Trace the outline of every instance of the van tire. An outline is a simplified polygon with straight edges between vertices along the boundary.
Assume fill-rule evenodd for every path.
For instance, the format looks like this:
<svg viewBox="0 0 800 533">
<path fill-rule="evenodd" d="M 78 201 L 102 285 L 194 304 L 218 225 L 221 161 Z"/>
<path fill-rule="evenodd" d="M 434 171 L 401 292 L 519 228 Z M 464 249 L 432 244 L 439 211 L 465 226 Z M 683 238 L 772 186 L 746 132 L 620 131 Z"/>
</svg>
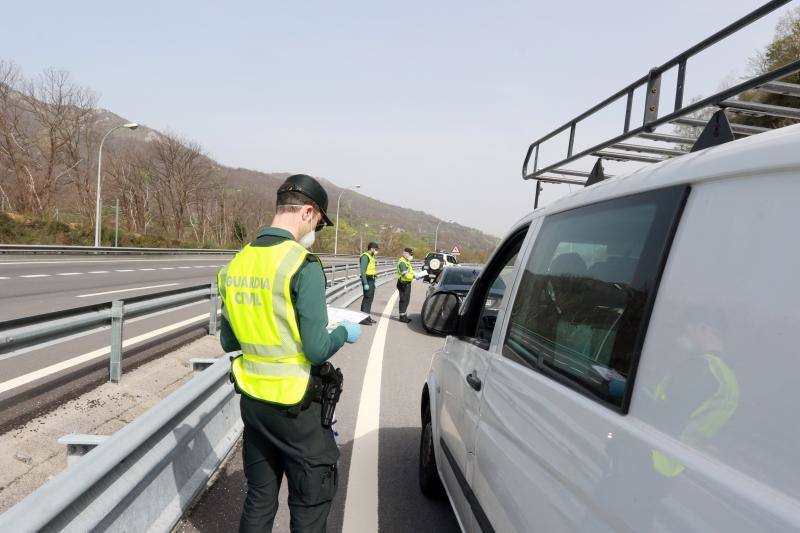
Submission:
<svg viewBox="0 0 800 533">
<path fill-rule="evenodd" d="M 421 491 L 423 495 L 431 499 L 442 499 L 445 493 L 436 465 L 433 437 L 432 424 L 429 410 L 426 410 L 423 419 L 423 423 L 421 434 L 419 456 L 419 482 Z"/>
</svg>

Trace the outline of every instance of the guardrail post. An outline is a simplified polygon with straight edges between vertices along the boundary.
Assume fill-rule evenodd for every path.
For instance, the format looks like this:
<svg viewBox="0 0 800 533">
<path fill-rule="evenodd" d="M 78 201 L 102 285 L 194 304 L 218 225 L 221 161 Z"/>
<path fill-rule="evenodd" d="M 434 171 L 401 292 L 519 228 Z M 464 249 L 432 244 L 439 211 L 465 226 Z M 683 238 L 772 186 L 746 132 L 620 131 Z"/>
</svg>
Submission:
<svg viewBox="0 0 800 533">
<path fill-rule="evenodd" d="M 336 264 L 333 264 L 332 266 L 331 275 L 331 279 L 332 285 L 336 283 Z"/>
<path fill-rule="evenodd" d="M 124 301 L 117 300 L 112 302 L 111 311 L 111 344 L 110 371 L 109 380 L 114 383 L 119 383 L 121 379 L 122 367 L 121 368 L 122 352 L 123 329 L 124 315 Z"/>
<path fill-rule="evenodd" d="M 349 279 L 349 269 L 350 265 L 349 264 L 345 264 L 345 278 L 346 280 Z"/>
<path fill-rule="evenodd" d="M 219 298 L 218 293 L 217 284 L 212 282 L 210 285 L 210 314 L 208 330 L 208 335 L 212 336 L 216 335 L 217 329 L 217 322 L 218 302 Z"/>
<path fill-rule="evenodd" d="M 203 371 L 218 361 L 218 359 L 214 358 L 191 358 L 190 361 L 192 368 L 193 377 L 199 373 Z"/>
<path fill-rule="evenodd" d="M 72 434 L 63 436 L 56 441 L 67 446 L 67 467 L 75 463 L 83 456 L 109 438 L 108 436 L 100 435 Z"/>
</svg>

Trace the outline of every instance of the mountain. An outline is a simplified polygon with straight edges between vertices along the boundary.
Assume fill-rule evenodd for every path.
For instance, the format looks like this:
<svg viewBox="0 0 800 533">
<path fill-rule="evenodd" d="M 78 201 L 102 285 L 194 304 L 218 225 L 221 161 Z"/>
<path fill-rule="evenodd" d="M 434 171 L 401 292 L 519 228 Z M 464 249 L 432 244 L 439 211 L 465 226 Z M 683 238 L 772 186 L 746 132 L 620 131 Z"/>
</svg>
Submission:
<svg viewBox="0 0 800 533">
<path fill-rule="evenodd" d="M 21 231 L 19 239 L 84 244 L 94 226 L 98 151 L 103 137 L 102 194 L 103 244 L 111 243 L 118 205 L 120 242 L 135 243 L 145 242 L 189 246 L 218 247 L 241 246 L 268 224 L 273 216 L 276 190 L 289 173 L 271 173 L 222 165 L 210 158 L 200 145 L 169 132 L 161 132 L 142 124 L 134 130 L 121 129 L 112 135 L 105 135 L 128 120 L 108 110 L 97 108 L 94 92 L 71 82 L 67 72 L 47 69 L 40 77 L 25 79 L 14 63 L 0 60 L 0 211 L 7 213 L 4 239 L 14 239 L 14 227 Z M 433 249 L 438 226 L 438 248 L 448 250 L 458 243 L 468 261 L 484 261 L 499 240 L 474 228 L 442 221 L 430 214 L 380 201 L 353 190 L 341 188 L 323 176 L 319 176 L 329 195 L 329 217 L 336 218 L 336 200 L 343 191 L 337 245 L 333 245 L 336 232 L 330 228 L 319 234 L 313 250 L 320 252 L 359 253 L 369 241 L 379 241 L 383 255 L 398 255 L 405 246 L 415 248 L 418 258 Z"/>
</svg>

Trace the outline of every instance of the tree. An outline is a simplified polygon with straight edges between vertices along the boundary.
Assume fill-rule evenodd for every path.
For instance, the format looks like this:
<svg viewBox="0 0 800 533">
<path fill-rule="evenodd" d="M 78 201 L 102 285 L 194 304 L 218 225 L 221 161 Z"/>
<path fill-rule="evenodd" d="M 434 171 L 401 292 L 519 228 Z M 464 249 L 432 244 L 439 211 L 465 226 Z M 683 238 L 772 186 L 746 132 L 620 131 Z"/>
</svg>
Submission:
<svg viewBox="0 0 800 533">
<path fill-rule="evenodd" d="M 198 144 L 181 139 L 171 134 L 163 134 L 150 144 L 151 156 L 150 160 L 156 191 L 156 204 L 161 223 L 166 231 L 172 231 L 179 241 L 184 238 L 184 228 L 190 223 L 188 213 L 213 189 L 212 176 L 212 165 Z"/>
<path fill-rule="evenodd" d="M 80 150 L 87 124 L 93 115 L 96 98 L 92 92 L 71 82 L 67 72 L 50 69 L 32 80 L 26 80 L 14 63 L 0 60 L 0 165 L 4 196 L 15 209 L 38 216 L 48 213 L 64 185 L 72 179 L 78 167 L 85 159 Z"/>
<path fill-rule="evenodd" d="M 772 71 L 800 58 L 800 6 L 786 13 L 777 23 L 774 39 L 766 48 L 750 60 L 750 67 L 752 74 L 757 75 Z M 785 107 L 795 108 L 800 107 L 800 101 L 797 97 L 770 93 L 763 91 L 752 91 L 740 97 L 746 100 Z M 733 120 L 738 123 L 771 128 L 777 128 L 798 123 L 795 119 L 766 116 L 761 117 L 738 114 Z M 782 79 L 781 81 L 800 85 L 800 73 L 796 73 Z"/>
<path fill-rule="evenodd" d="M 104 167 L 109 183 L 110 192 L 120 199 L 121 207 L 124 214 L 123 221 L 124 226 L 127 231 L 146 235 L 153 218 L 153 212 L 154 180 L 148 153 L 142 149 L 132 148 L 117 154 L 110 154 Z"/>
</svg>

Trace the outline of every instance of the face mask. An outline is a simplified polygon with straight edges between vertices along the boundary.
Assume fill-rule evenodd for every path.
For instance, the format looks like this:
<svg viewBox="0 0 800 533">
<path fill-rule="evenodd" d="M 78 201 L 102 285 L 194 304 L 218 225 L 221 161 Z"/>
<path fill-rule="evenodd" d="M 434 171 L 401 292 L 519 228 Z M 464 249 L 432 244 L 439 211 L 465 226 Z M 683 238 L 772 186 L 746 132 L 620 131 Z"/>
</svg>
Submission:
<svg viewBox="0 0 800 533">
<path fill-rule="evenodd" d="M 298 242 L 302 246 L 307 249 L 308 249 L 314 244 L 316 231 L 312 230 L 304 235 Z"/>
</svg>

